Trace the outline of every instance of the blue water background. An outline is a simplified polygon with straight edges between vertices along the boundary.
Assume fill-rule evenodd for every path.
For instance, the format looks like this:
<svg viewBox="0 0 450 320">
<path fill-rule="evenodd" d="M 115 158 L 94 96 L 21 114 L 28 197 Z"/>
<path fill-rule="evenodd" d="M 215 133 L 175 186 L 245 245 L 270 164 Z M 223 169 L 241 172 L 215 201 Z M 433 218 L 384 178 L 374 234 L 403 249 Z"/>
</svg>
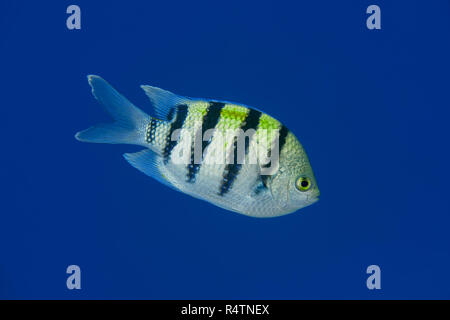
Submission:
<svg viewBox="0 0 450 320">
<path fill-rule="evenodd" d="M 0 299 L 40 298 L 75 299 L 119 298 L 156 299 L 198 298 L 293 299 L 354 298 L 362 299 L 425 298 L 450 298 L 449 104 L 450 1 L 149 1 L 4 1 L 0 1 L 0 131 L 1 141 L 0 174 Z M 92 96 L 85 75 L 100 74 L 139 107 L 151 113 L 150 106 L 139 84 L 155 85 L 182 95 L 238 101 L 258 108 L 279 119 L 296 134 L 307 150 L 321 191 L 321 201 L 294 214 L 274 219 L 255 219 L 222 210 L 210 204 L 170 190 L 128 165 L 121 154 L 140 150 L 137 146 L 84 144 L 74 140 L 74 133 L 109 118 Z M 81 6 L 82 30 L 66 29 L 66 7 L 72 3 Z M 66 268 L 73 263 L 82 269 L 82 290 L 66 289 Z M 382 30 L 367 30 L 365 9 L 372 4 L 380 5 Z M 366 289 L 366 267 L 373 264 L 381 266 L 381 290 Z"/>
</svg>

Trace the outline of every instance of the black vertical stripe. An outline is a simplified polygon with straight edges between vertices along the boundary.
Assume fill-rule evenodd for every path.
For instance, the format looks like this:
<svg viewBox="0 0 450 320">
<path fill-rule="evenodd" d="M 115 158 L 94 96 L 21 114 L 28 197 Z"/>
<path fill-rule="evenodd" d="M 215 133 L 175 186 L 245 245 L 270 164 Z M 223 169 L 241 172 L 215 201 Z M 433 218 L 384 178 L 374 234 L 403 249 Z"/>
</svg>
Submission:
<svg viewBox="0 0 450 320">
<path fill-rule="evenodd" d="M 177 144 L 179 140 L 173 141 L 171 139 L 173 132 L 178 129 L 181 129 L 186 118 L 188 114 L 188 106 L 186 105 L 179 105 L 173 108 L 175 108 L 175 118 L 171 124 L 170 127 L 168 135 L 166 138 L 167 142 L 163 152 L 164 163 L 167 164 L 167 163 L 170 158 L 171 153 L 174 148 Z"/>
<path fill-rule="evenodd" d="M 207 130 L 215 128 L 220 118 L 221 111 L 224 106 L 224 103 L 215 102 L 211 102 L 207 112 L 204 116 L 203 118 L 202 125 L 202 139 L 204 135 L 204 134 Z M 202 141 L 202 153 L 206 148 L 211 142 L 212 138 L 207 141 L 203 141 L 203 138 Z"/>
<path fill-rule="evenodd" d="M 289 131 L 286 126 L 282 125 L 282 126 L 279 133 L 279 152 L 281 155 L 281 150 L 282 150 L 286 142 L 287 134 L 288 136 Z"/>
<path fill-rule="evenodd" d="M 231 151 L 233 154 L 233 158 L 234 160 L 232 164 L 226 164 L 223 174 L 223 180 L 218 194 L 222 196 L 230 190 L 242 167 L 242 164 L 238 164 L 237 153 L 236 147 L 237 143 L 238 137 L 234 137 L 232 150 Z M 240 129 L 242 129 L 244 133 L 249 129 L 257 129 L 261 115 L 261 112 L 253 109 L 249 109 L 249 113 L 244 121 L 241 125 Z M 250 142 L 251 136 L 249 139 L 245 139 L 245 155 L 247 155 L 249 151 Z"/>
<path fill-rule="evenodd" d="M 203 139 L 205 132 L 210 129 L 214 129 L 219 121 L 221 113 L 222 108 L 224 107 L 224 103 L 216 102 L 210 102 L 206 113 L 203 117 L 202 122 L 201 132 L 202 144 L 202 156 L 205 150 L 212 141 L 212 136 L 209 140 L 205 141 Z M 191 163 L 187 166 L 188 170 L 186 180 L 191 183 L 195 182 L 196 176 L 200 169 L 201 163 L 194 163 L 194 146 L 195 140 L 195 136 L 192 143 L 191 152 Z"/>
<path fill-rule="evenodd" d="M 255 195 L 259 195 L 262 192 L 267 190 L 267 181 L 266 181 L 262 178 L 266 178 L 269 176 L 261 176 L 261 180 L 258 180 L 256 185 L 254 189 L 254 191 Z"/>
<path fill-rule="evenodd" d="M 166 119 L 168 121 L 172 121 L 174 116 L 174 114 L 176 110 L 176 108 L 172 108 L 169 110 L 169 114 L 168 112 Z"/>
<path fill-rule="evenodd" d="M 286 142 L 286 140 L 289 130 L 283 125 L 282 125 L 279 131 L 278 140 L 278 144 L 279 151 L 278 153 L 280 157 L 281 150 L 282 150 Z M 270 157 L 273 152 L 272 149 L 278 146 L 275 143 L 270 151 L 269 149 L 269 151 L 268 156 Z M 266 164 L 262 166 L 264 167 L 269 167 L 271 164 L 271 162 L 270 162 Z M 276 160 L 279 161 L 279 159 Z"/>
<path fill-rule="evenodd" d="M 261 175 L 261 178 L 262 184 L 264 188 L 268 188 L 268 181 L 270 177 L 269 175 Z M 258 192 L 257 190 L 256 193 L 259 194 L 262 190 L 262 188 L 259 188 Z"/>
<path fill-rule="evenodd" d="M 278 142 L 279 151 L 278 155 L 279 155 L 278 159 L 275 160 L 278 161 L 281 155 L 281 152 L 283 148 L 286 143 L 286 139 L 289 132 L 289 131 L 286 126 L 282 125 L 279 131 Z M 268 181 L 270 177 L 269 175 L 262 175 L 261 177 L 263 185 L 267 188 Z M 271 162 L 270 162 L 266 164 L 262 166 L 268 168 L 271 164 Z M 272 153 L 273 148 L 269 152 L 269 158 L 273 152 Z M 274 148 L 276 147 L 276 143 L 273 147 Z M 275 165 L 276 167 L 276 164 L 272 164 Z"/>
<path fill-rule="evenodd" d="M 262 114 L 261 112 L 253 109 L 250 109 L 250 110 L 246 118 L 244 123 L 241 126 L 241 128 L 244 132 L 248 130 L 248 129 L 252 129 L 257 130 L 258 124 L 259 126 L 259 121 Z M 245 142 L 245 153 L 248 154 L 250 142 L 250 139 L 246 139 Z"/>
</svg>

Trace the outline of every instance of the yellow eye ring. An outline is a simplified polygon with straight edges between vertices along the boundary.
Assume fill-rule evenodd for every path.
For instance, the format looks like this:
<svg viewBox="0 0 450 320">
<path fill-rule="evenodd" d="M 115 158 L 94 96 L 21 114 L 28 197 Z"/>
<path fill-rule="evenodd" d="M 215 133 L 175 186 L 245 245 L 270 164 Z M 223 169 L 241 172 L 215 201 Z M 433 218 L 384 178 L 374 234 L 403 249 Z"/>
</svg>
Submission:
<svg viewBox="0 0 450 320">
<path fill-rule="evenodd" d="M 309 190 L 311 188 L 312 184 L 310 178 L 309 178 L 305 176 L 300 176 L 296 181 L 296 188 L 300 191 L 304 192 Z"/>
</svg>

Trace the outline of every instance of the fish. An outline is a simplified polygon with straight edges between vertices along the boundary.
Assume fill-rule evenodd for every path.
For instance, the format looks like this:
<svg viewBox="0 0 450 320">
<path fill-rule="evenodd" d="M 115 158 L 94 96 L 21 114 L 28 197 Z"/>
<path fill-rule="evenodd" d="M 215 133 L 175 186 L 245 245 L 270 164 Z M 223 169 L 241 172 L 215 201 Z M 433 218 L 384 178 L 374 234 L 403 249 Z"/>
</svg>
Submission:
<svg viewBox="0 0 450 320">
<path fill-rule="evenodd" d="M 83 131 L 76 133 L 75 138 L 81 142 L 137 145 L 145 148 L 135 153 L 124 153 L 124 158 L 132 166 L 161 183 L 175 190 L 206 201 L 226 210 L 252 217 L 265 218 L 281 216 L 294 212 L 318 201 L 320 192 L 307 155 L 302 145 L 293 133 L 279 121 L 258 109 L 242 104 L 218 100 L 194 98 L 177 95 L 169 91 L 148 85 L 141 86 L 154 109 L 154 115 L 147 114 L 114 89 L 108 82 L 96 75 L 89 75 L 88 79 L 93 95 L 113 118 L 114 122 L 98 124 Z"/>
</svg>

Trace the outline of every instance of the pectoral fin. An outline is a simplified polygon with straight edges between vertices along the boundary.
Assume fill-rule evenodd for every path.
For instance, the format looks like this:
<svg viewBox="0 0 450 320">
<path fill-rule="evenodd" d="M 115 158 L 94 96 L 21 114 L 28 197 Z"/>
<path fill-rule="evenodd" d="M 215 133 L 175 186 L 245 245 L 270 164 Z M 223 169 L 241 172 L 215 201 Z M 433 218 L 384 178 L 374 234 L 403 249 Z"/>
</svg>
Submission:
<svg viewBox="0 0 450 320">
<path fill-rule="evenodd" d="M 285 182 L 289 180 L 287 180 L 286 173 L 278 173 L 272 180 L 269 187 L 272 197 L 274 201 L 277 205 L 279 208 L 283 209 L 287 207 L 289 202 L 289 191 L 288 184 Z"/>
</svg>

